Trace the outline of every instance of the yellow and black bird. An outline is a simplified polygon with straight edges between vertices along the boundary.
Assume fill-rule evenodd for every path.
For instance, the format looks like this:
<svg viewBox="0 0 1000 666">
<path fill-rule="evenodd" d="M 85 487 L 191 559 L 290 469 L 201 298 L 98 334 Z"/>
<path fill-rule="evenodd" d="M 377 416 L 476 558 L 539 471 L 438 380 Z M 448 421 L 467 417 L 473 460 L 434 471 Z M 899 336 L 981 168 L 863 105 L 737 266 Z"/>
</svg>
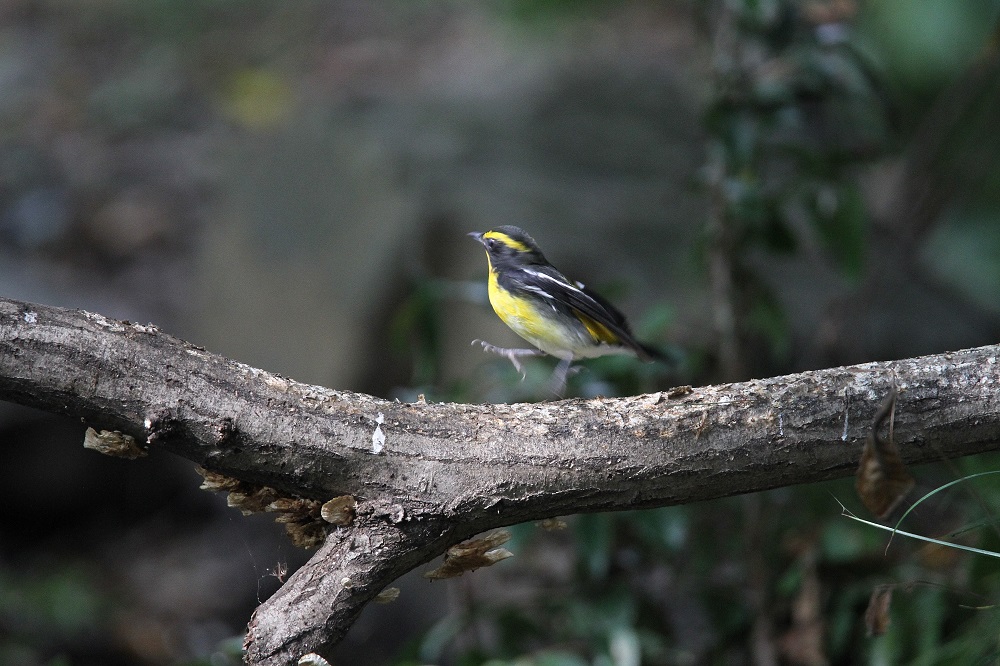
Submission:
<svg viewBox="0 0 1000 666">
<path fill-rule="evenodd" d="M 613 354 L 632 354 L 645 361 L 662 360 L 662 353 L 635 340 L 624 316 L 606 300 L 580 283 L 571 281 L 547 261 L 537 244 L 526 232 L 516 226 L 501 226 L 483 233 L 473 232 L 468 234 L 485 246 L 489 264 L 488 295 L 494 311 L 507 326 L 538 349 L 504 349 L 477 339 L 485 350 L 508 358 L 523 377 L 520 357 L 547 354 L 560 359 L 552 378 L 553 391 L 559 395 L 563 393 L 568 373 L 573 360 Z"/>
</svg>

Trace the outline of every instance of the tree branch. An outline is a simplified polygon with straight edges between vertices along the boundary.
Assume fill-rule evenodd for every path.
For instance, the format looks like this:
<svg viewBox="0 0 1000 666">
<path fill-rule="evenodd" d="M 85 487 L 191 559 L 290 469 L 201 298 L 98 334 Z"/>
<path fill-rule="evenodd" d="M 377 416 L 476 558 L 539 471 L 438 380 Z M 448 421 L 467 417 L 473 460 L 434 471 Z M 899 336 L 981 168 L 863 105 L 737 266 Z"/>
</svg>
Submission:
<svg viewBox="0 0 1000 666">
<path fill-rule="evenodd" d="M 900 391 L 893 432 L 904 462 L 912 464 L 992 450 L 1000 439 L 1000 347 L 993 346 L 922 358 L 845 367 L 748 382 L 613 399 L 574 399 L 542 404 L 488 405 L 402 403 L 306 385 L 217 356 L 148 326 L 116 321 L 94 314 L 0 299 L 0 398 L 79 418 L 96 428 L 120 432 L 258 488 L 268 486 L 270 508 L 283 506 L 274 496 L 327 500 L 348 494 L 358 500 L 353 524 L 324 528 L 325 542 L 306 565 L 255 612 L 247 639 L 249 664 L 287 664 L 340 640 L 364 605 L 398 576 L 443 552 L 449 546 L 487 529 L 556 515 L 670 505 L 853 474 L 874 413 L 894 382 Z"/>
</svg>

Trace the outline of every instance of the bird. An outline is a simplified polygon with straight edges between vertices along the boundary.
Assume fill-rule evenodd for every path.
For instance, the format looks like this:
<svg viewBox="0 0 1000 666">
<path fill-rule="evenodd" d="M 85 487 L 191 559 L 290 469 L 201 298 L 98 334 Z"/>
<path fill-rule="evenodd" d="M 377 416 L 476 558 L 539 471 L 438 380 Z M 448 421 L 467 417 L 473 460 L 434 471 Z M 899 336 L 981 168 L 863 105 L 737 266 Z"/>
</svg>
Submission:
<svg viewBox="0 0 1000 666">
<path fill-rule="evenodd" d="M 563 395 L 573 361 L 613 354 L 631 354 L 644 361 L 664 360 L 663 354 L 635 338 L 624 315 L 605 299 L 581 283 L 569 279 L 548 261 L 533 238 L 518 226 L 504 225 L 482 232 L 472 232 L 467 234 L 485 246 L 488 262 L 488 296 L 494 311 L 506 325 L 535 348 L 531 349 L 501 348 L 481 340 L 475 340 L 484 350 L 507 358 L 524 379 L 525 374 L 521 361 L 523 357 L 549 355 L 559 359 L 551 381 L 551 389 L 558 397 Z"/>
</svg>

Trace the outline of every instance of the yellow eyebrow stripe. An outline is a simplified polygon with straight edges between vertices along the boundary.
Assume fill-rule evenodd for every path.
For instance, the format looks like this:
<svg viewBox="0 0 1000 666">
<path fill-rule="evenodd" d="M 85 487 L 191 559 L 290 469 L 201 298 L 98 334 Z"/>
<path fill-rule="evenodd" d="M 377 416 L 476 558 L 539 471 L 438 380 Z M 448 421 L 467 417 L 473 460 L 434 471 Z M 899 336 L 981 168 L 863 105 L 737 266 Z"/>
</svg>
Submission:
<svg viewBox="0 0 1000 666">
<path fill-rule="evenodd" d="M 528 252 L 529 250 L 528 246 L 521 242 L 516 240 L 501 232 L 493 231 L 489 231 L 482 236 L 485 238 L 490 239 L 494 239 L 503 243 L 518 252 Z"/>
</svg>

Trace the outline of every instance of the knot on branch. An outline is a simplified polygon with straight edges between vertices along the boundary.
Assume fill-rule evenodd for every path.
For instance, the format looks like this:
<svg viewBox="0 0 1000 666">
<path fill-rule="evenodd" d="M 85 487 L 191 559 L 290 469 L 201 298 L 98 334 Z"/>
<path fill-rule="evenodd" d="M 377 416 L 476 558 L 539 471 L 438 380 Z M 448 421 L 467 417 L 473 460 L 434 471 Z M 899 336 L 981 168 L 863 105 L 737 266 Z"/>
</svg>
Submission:
<svg viewBox="0 0 1000 666">
<path fill-rule="evenodd" d="M 145 419 L 143 425 L 146 431 L 148 444 L 161 443 L 177 437 L 182 434 L 179 420 L 169 409 L 158 409 L 148 414 Z"/>
</svg>

